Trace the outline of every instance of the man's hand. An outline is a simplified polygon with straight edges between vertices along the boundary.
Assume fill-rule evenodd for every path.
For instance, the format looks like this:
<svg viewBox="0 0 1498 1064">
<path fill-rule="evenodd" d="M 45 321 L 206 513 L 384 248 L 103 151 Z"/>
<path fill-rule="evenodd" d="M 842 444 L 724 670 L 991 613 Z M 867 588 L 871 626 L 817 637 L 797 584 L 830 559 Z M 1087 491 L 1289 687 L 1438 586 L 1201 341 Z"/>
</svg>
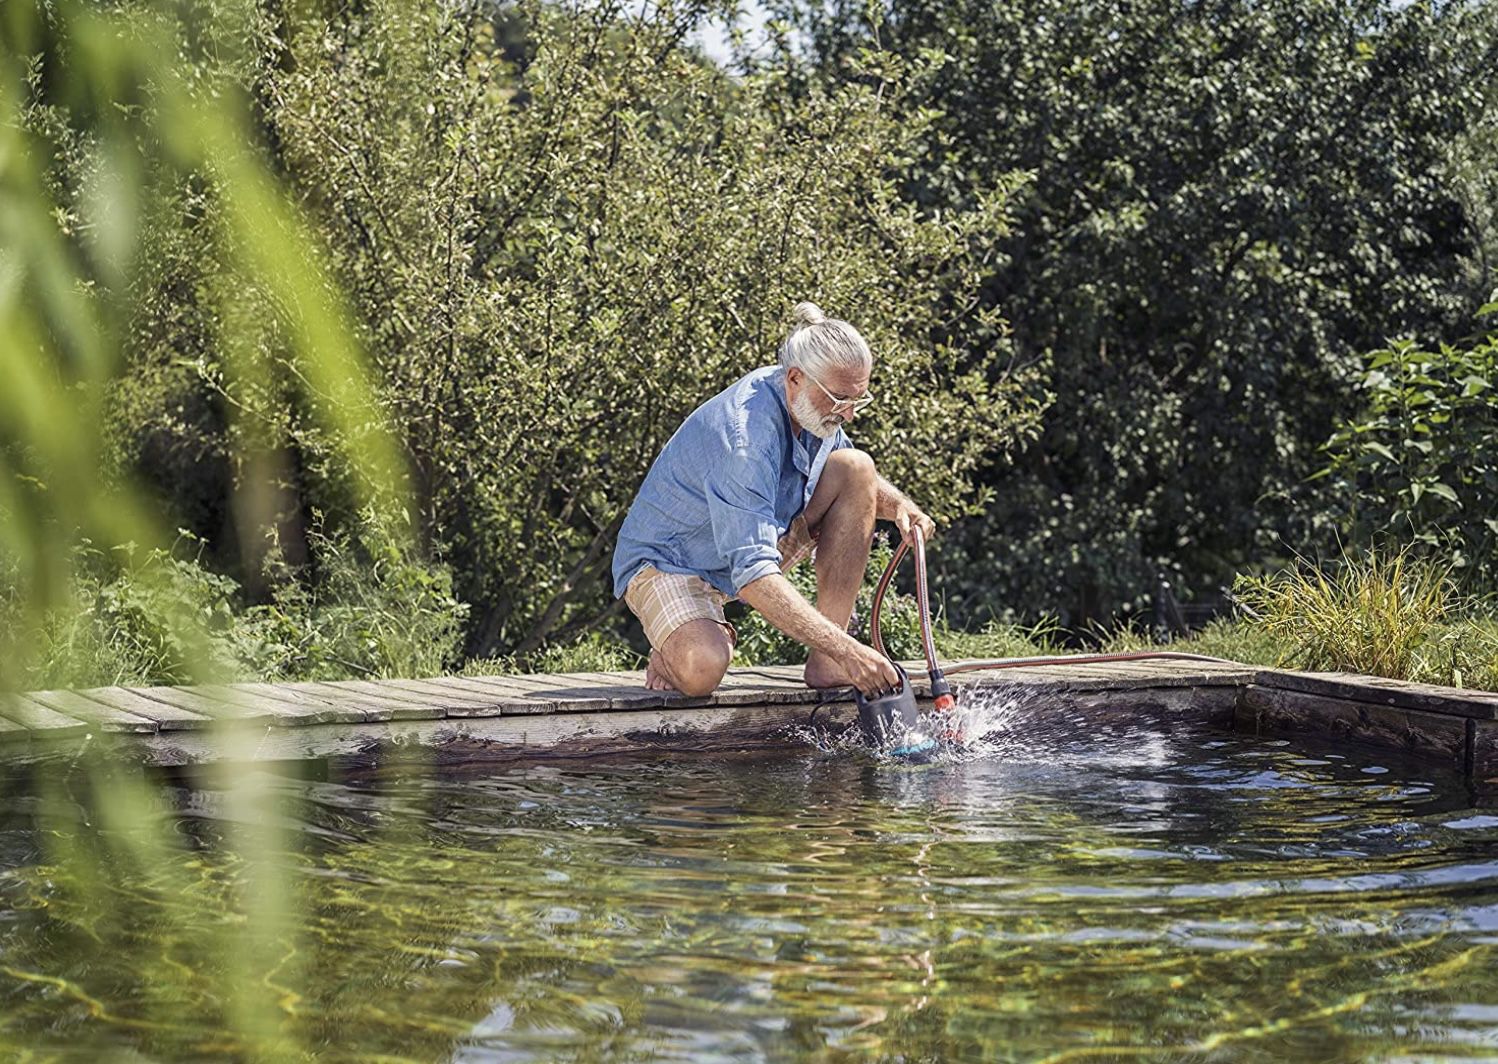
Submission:
<svg viewBox="0 0 1498 1064">
<path fill-rule="evenodd" d="M 850 637 L 851 646 L 848 653 L 840 659 L 852 685 L 867 697 L 872 697 L 884 691 L 893 690 L 900 685 L 899 674 L 886 656 Z"/>
<path fill-rule="evenodd" d="M 934 521 L 914 504 L 907 499 L 902 499 L 897 506 L 891 518 L 905 541 L 912 542 L 912 528 L 918 526 L 926 542 L 930 542 L 934 536 L 935 526 Z"/>
</svg>

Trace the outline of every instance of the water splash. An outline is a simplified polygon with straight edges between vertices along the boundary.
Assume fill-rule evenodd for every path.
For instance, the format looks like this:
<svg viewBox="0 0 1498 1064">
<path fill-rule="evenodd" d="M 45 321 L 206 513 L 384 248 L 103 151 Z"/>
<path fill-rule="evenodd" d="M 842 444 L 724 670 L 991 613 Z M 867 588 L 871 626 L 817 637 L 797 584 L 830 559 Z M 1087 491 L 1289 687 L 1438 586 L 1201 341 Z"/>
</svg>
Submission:
<svg viewBox="0 0 1498 1064">
<path fill-rule="evenodd" d="M 1041 732 L 1058 737 L 1071 731 L 1072 723 L 1060 719 L 1056 713 L 1043 711 L 1044 697 L 1014 685 L 978 684 L 958 688 L 957 708 L 947 713 L 923 709 L 914 728 L 871 748 L 857 726 L 835 730 L 815 725 L 794 727 L 791 735 L 826 755 L 871 756 L 876 760 L 902 764 L 909 760 L 899 752 L 919 744 L 922 736 L 935 740 L 935 752 L 924 761 L 949 764 L 996 759 L 1025 759 L 1025 751 L 1034 749 Z"/>
</svg>

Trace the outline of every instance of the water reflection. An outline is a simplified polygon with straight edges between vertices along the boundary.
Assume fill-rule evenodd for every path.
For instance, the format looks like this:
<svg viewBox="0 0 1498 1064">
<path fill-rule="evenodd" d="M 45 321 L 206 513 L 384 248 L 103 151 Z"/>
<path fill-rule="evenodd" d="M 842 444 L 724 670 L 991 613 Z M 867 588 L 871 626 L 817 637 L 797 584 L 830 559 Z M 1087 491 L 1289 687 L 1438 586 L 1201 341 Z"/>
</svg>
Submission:
<svg viewBox="0 0 1498 1064">
<path fill-rule="evenodd" d="M 560 767 L 395 772 L 347 778 L 261 773 L 254 805 L 198 780 L 160 780 L 144 816 L 174 830 L 183 844 L 138 862 L 106 815 L 109 775 L 75 774 L 56 808 L 38 803 L 36 775 L 5 779 L 0 838 L 0 1049 L 92 1059 L 113 1046 L 167 1059 L 307 1053 L 333 1058 L 481 1061 L 600 1059 L 1078 1059 L 1087 1054 L 1214 1059 L 1339 1059 L 1460 1052 L 1491 1038 L 1498 1001 L 1498 819 L 1473 813 L 1456 778 L 1338 750 L 1147 727 L 1081 730 L 1054 719 L 1030 729 L 1015 715 L 987 755 L 910 769 L 832 746 L 804 757 L 631 761 Z M 290 894 L 289 919 L 234 956 L 250 891 L 273 874 Z M 251 1045 L 223 1034 L 235 1008 L 267 1007 L 270 1044 Z M 240 847 L 246 828 L 280 841 L 268 851 Z"/>
</svg>

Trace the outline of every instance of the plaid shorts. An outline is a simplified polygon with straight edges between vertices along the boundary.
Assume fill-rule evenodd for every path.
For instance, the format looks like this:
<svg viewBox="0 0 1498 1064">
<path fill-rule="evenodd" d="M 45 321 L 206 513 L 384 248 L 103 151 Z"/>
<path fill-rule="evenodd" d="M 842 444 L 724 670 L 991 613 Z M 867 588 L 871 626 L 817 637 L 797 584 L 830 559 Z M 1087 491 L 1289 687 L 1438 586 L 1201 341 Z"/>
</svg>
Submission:
<svg viewBox="0 0 1498 1064">
<path fill-rule="evenodd" d="M 659 649 L 672 632 L 688 621 L 704 619 L 719 623 L 727 632 L 731 642 L 737 643 L 737 631 L 726 619 L 723 608 L 731 599 L 699 576 L 664 572 L 647 564 L 631 579 L 624 596 L 626 604 L 639 619 L 652 647 Z M 787 532 L 777 543 L 781 556 L 781 573 L 787 572 L 811 552 L 813 542 L 803 517 L 798 515 Z"/>
</svg>

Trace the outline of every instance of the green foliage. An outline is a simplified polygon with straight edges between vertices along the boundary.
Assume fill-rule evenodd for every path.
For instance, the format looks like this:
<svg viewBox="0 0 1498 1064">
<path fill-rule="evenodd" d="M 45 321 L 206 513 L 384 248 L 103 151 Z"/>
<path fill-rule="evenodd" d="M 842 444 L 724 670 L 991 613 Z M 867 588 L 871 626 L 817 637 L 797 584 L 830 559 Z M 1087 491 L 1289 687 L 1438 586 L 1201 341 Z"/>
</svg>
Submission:
<svg viewBox="0 0 1498 1064">
<path fill-rule="evenodd" d="M 266 558 L 274 586 L 271 602 L 246 609 L 245 620 L 259 644 L 251 664 L 257 675 L 275 679 L 341 679 L 352 675 L 387 678 L 437 676 L 455 668 L 461 657 L 463 622 L 469 608 L 454 597 L 451 574 L 445 566 L 420 564 L 412 555 L 407 540 L 395 538 L 366 511 L 356 540 L 343 533 L 324 529 L 318 514 L 308 533 L 317 573 L 288 564 L 279 548 Z"/>
<path fill-rule="evenodd" d="M 1498 651 L 1490 626 L 1462 619 L 1462 606 L 1450 576 L 1450 568 L 1418 557 L 1406 549 L 1391 553 L 1372 550 L 1361 556 L 1344 555 L 1330 571 L 1303 563 L 1266 576 L 1239 576 L 1234 589 L 1254 625 L 1288 647 L 1278 663 L 1316 671 L 1340 671 L 1459 686 L 1466 682 L 1492 683 L 1492 671 Z"/>
<path fill-rule="evenodd" d="M 972 476 L 986 458 L 1036 431 L 1040 395 L 1032 370 L 1007 371 L 1003 320 L 992 307 L 951 314 L 942 299 L 971 297 L 982 276 L 983 239 L 1005 228 L 1014 175 L 995 174 L 964 209 L 922 213 L 900 198 L 899 183 L 918 161 L 924 126 L 896 106 L 935 71 L 924 61 L 877 60 L 861 84 L 791 96 L 783 69 L 734 80 L 681 44 L 700 7 L 626 19 L 610 4 L 571 13 L 531 0 L 507 9 L 394 2 L 331 10 L 216 0 L 167 8 L 142 0 L 101 11 L 78 4 L 34 9 L 9 24 L 11 108 L 27 195 L 11 199 L 51 244 L 35 253 L 11 241 L 20 262 L 82 262 L 80 282 L 25 335 L 77 335 L 65 314 L 96 324 L 89 341 L 104 352 L 79 404 L 63 390 L 43 404 L 49 424 L 85 427 L 0 478 L 0 513 L 22 513 L 31 546 L 66 541 L 74 524 L 99 542 L 161 543 L 145 514 L 157 513 L 208 541 L 203 563 L 240 583 L 248 603 L 274 603 L 265 544 L 321 579 L 311 513 L 351 535 L 373 494 L 391 529 L 403 528 L 387 434 L 397 437 L 416 513 L 414 565 L 449 564 L 459 598 L 474 606 L 466 633 L 470 652 L 532 654 L 594 628 L 611 605 L 606 573 L 615 530 L 652 458 L 689 409 L 743 371 L 772 360 L 794 302 L 807 297 L 857 321 L 880 353 L 875 382 L 889 401 L 859 436 L 887 473 L 939 516 L 954 517 L 983 503 Z M 50 75 L 75 33 L 136 41 L 110 58 L 106 77 L 130 102 L 98 109 Z M 47 505 L 54 474 L 126 500 L 106 511 L 136 517 L 95 528 Z M 358 350 L 372 359 L 374 400 L 359 394 Z M 65 551 L 35 588 L 66 587 Z M 943 413 L 962 408 L 968 432 L 948 432 Z M 45 286 L 68 275 L 39 269 L 22 280 Z M 336 661 L 284 663 L 317 673 Z"/>
<path fill-rule="evenodd" d="M 607 633 L 594 630 L 566 644 L 553 643 L 527 656 L 507 655 L 490 658 L 469 659 L 461 671 L 462 676 L 501 676 L 531 673 L 616 672 L 636 670 L 643 667 L 645 659 L 623 640 Z"/>
<path fill-rule="evenodd" d="M 861 420 L 859 439 L 890 477 L 939 515 L 954 518 L 984 501 L 972 478 L 981 461 L 1035 429 L 1034 373 L 1006 373 L 1002 320 L 991 307 L 952 316 L 950 300 L 970 301 L 982 272 L 982 243 L 1007 225 L 1005 205 L 1017 179 L 994 173 L 965 209 L 923 214 L 900 198 L 899 181 L 917 165 L 926 122 L 896 110 L 934 71 L 927 62 L 883 60 L 857 84 L 791 96 L 779 69 L 733 80 L 682 46 L 679 21 L 668 13 L 623 21 L 609 4 L 574 13 L 529 0 L 513 8 L 524 46 L 506 51 L 484 6 L 378 4 L 295 20 L 258 39 L 256 82 L 267 102 L 265 118 L 291 181 L 315 213 L 358 309 L 362 335 L 380 368 L 386 403 L 405 434 L 425 541 L 443 546 L 475 611 L 470 651 L 529 653 L 590 628 L 611 604 L 607 574 L 615 531 L 652 459 L 689 410 L 745 371 L 773 361 L 792 304 L 806 297 L 858 324 L 878 352 L 874 386 L 887 398 L 878 416 Z M 951 432 L 945 415 L 961 409 L 966 431 Z M 980 336 L 990 354 L 975 363 L 970 351 Z"/>
<path fill-rule="evenodd" d="M 1498 424 L 1494 389 L 1498 387 L 1498 333 L 1465 347 L 1442 346 L 1431 352 L 1405 338 L 1367 356 L 1361 384 L 1364 408 L 1340 427 L 1327 446 L 1332 459 L 1321 475 L 1331 477 L 1350 500 L 1344 533 L 1353 543 L 1385 539 L 1414 544 L 1449 561 L 1454 574 L 1470 591 L 1498 591 Z M 1498 303 L 1486 309 L 1498 313 Z"/>
<path fill-rule="evenodd" d="M 11 636 L 23 632 L 31 649 L 17 658 L 23 665 L 11 678 L 25 689 L 190 682 L 202 667 L 217 675 L 239 674 L 243 630 L 238 626 L 234 603 L 237 587 L 232 580 L 209 572 L 175 550 L 157 548 L 141 551 L 133 543 L 106 553 L 86 540 L 75 547 L 70 595 L 61 607 L 46 612 L 40 625 L 21 628 L 22 591 L 15 573 L 8 581 L 0 625 Z"/>
<path fill-rule="evenodd" d="M 746 609 L 741 617 L 731 617 L 738 634 L 733 663 L 740 666 L 804 664 L 808 652 L 806 648 L 778 631 L 759 612 Z M 918 660 L 924 657 L 920 636 L 918 607 L 914 596 L 900 594 L 892 584 L 885 598 L 880 631 L 887 652 L 897 660 Z M 870 641 L 869 626 L 874 592 L 878 581 L 894 554 L 894 546 L 883 532 L 876 535 L 855 605 L 851 633 L 865 643 Z M 803 562 L 786 574 L 793 586 L 811 602 L 816 601 L 816 576 L 812 562 Z M 912 564 L 907 557 L 906 569 Z"/>
<path fill-rule="evenodd" d="M 1319 543 L 1333 531 L 1322 501 L 1291 490 L 1318 466 L 1318 448 L 1349 408 L 1349 357 L 1396 333 L 1456 338 L 1495 280 L 1476 247 L 1495 159 L 1482 156 L 1498 77 L 1498 7 L 1492 4 L 1406 4 L 1390 0 L 1231 0 L 1225 3 L 938 0 L 785 0 L 772 6 L 810 39 L 814 82 L 853 78 L 844 61 L 873 40 L 902 58 L 943 51 L 939 72 L 902 101 L 911 113 L 940 112 L 907 194 L 929 206 L 959 206 L 988 174 L 1022 168 L 1034 175 L 1011 203 L 1014 226 L 989 240 L 991 270 L 982 301 L 1003 306 L 1021 359 L 1048 359 L 1055 398 L 1039 442 L 984 475 L 994 502 L 942 540 L 944 582 L 956 620 L 1053 613 L 1071 629 L 1141 613 L 1161 571 L 1190 598 L 1288 542 Z M 1447 162 L 1456 140 L 1469 158 L 1458 174 Z"/>
<path fill-rule="evenodd" d="M 347 505 L 378 504 L 380 513 L 398 512 L 395 449 L 368 391 L 343 306 L 321 270 L 318 250 L 294 207 L 282 197 L 247 128 L 248 96 L 218 63 L 188 61 L 196 52 L 179 38 L 184 27 L 149 5 L 126 7 L 20 1 L 0 21 L 0 254 L 4 280 L 0 291 L 0 444 L 0 551 L 16 569 L 0 684 L 11 685 L 32 667 L 28 657 L 47 640 L 28 637 L 75 607 L 74 563 L 91 564 L 112 544 L 138 544 L 122 561 L 129 578 L 96 601 L 96 618 L 112 618 L 127 630 L 98 654 L 127 668 L 213 668 L 217 656 L 183 661 L 199 634 L 165 628 L 219 620 L 223 588 L 186 573 L 171 561 L 158 512 L 119 464 L 120 436 L 111 426 L 112 397 L 130 373 L 142 292 L 152 287 L 158 247 L 145 239 L 189 188 L 213 204 L 217 214 L 206 238 L 212 282 L 174 295 L 186 318 L 233 306 L 236 293 L 262 293 L 255 335 L 276 333 L 287 369 L 282 389 L 303 399 L 309 425 L 338 456 Z M 224 373 L 243 380 L 263 379 L 267 371 L 257 347 L 237 341 L 237 331 L 214 349 Z M 263 478 L 241 477 L 232 504 L 245 531 L 269 524 Z M 252 430 L 234 457 L 252 471 L 263 471 L 274 447 Z M 225 1 L 217 29 L 229 43 L 243 27 L 247 6 Z M 194 23 L 204 12 L 183 8 L 181 19 Z M 193 227 L 201 220 L 189 211 L 176 224 Z"/>
<path fill-rule="evenodd" d="M 385 536 L 376 524 L 367 521 L 360 544 L 315 524 L 311 534 L 321 572 L 316 578 L 287 564 L 277 550 L 267 556 L 276 587 L 269 603 L 246 606 L 238 583 L 201 565 L 204 543 L 183 529 L 174 547 L 141 550 L 132 544 L 106 553 L 86 541 L 75 549 L 68 600 L 30 627 L 20 624 L 24 596 L 17 573 L 8 574 L 0 600 L 0 629 L 11 638 L 27 638 L 30 648 L 14 680 L 23 689 L 79 688 L 114 685 L 188 684 L 204 674 L 223 680 L 321 680 L 363 676 L 390 677 L 440 675 L 454 665 L 460 653 L 464 606 L 453 597 L 449 572 L 417 565 L 404 545 Z"/>
</svg>

